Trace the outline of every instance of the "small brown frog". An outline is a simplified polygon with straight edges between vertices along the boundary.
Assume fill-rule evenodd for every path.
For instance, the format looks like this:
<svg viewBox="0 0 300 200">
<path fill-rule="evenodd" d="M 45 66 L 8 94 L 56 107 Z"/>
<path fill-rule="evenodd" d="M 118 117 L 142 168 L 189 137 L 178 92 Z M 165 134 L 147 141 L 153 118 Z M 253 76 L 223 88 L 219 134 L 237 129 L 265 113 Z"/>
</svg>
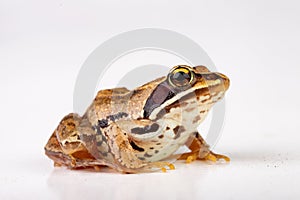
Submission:
<svg viewBox="0 0 300 200">
<path fill-rule="evenodd" d="M 166 161 L 175 157 L 174 153 L 184 144 L 192 151 L 180 155 L 179 159 L 186 159 L 187 163 L 197 159 L 215 161 L 222 159 L 226 161 L 230 160 L 227 156 L 216 154 L 211 151 L 208 146 L 196 129 L 204 119 L 212 106 L 223 97 L 229 86 L 229 79 L 221 73 L 211 72 L 204 66 L 189 67 L 183 64 L 172 68 L 168 75 L 150 82 L 131 91 L 125 88 L 116 88 L 99 91 L 96 97 L 83 116 L 71 113 L 63 118 L 45 146 L 46 155 L 54 161 L 55 165 L 59 166 L 64 165 L 70 168 L 77 168 L 94 167 L 98 169 L 102 166 L 108 166 L 121 172 L 136 173 L 161 169 L 166 172 L 166 167 L 174 170 L 174 165 Z"/>
</svg>

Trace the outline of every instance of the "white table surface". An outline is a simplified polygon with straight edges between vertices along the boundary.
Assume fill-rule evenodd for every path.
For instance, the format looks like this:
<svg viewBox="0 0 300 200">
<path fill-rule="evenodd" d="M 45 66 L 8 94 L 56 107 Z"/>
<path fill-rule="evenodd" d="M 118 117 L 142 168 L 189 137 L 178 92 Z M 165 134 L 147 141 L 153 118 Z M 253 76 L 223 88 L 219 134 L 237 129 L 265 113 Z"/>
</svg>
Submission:
<svg viewBox="0 0 300 200">
<path fill-rule="evenodd" d="M 78 170 L 68 170 L 64 168 L 54 168 L 49 160 L 43 155 L 33 154 L 34 155 L 20 153 L 19 158 L 10 158 L 2 159 L 2 164 L 0 175 L 1 195 L 1 199 L 41 199 L 118 199 L 229 199 L 269 199 L 280 199 L 284 198 L 295 199 L 300 196 L 299 187 L 299 179 L 300 175 L 299 162 L 299 154 L 295 153 L 295 149 L 283 150 L 275 150 L 277 145 L 276 142 L 266 142 L 267 148 L 242 148 L 241 144 L 235 147 L 224 147 L 229 153 L 232 159 L 231 164 L 215 164 L 213 165 L 201 162 L 195 162 L 191 164 L 187 164 L 180 162 L 175 162 L 176 170 L 165 173 L 160 172 L 144 174 L 120 174 L 105 170 L 99 173 L 97 172 Z M 255 145 L 254 141 L 248 140 L 248 141 Z"/>
</svg>

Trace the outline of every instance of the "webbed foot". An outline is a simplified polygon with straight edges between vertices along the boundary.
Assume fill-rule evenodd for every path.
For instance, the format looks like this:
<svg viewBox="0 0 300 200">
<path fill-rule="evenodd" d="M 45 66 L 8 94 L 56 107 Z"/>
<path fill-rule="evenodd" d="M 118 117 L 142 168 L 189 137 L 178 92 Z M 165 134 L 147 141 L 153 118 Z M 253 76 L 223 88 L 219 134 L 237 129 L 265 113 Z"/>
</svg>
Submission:
<svg viewBox="0 0 300 200">
<path fill-rule="evenodd" d="M 220 160 L 223 160 L 227 162 L 230 162 L 230 158 L 227 156 L 219 154 L 214 153 L 211 151 L 202 159 L 204 160 L 213 161 L 211 162 L 216 162 Z"/>
</svg>

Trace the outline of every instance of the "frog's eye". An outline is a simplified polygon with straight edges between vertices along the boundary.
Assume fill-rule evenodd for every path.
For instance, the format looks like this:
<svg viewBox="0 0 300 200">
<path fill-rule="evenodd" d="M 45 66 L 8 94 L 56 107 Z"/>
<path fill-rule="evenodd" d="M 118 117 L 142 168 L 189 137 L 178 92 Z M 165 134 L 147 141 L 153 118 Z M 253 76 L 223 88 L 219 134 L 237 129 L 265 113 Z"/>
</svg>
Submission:
<svg viewBox="0 0 300 200">
<path fill-rule="evenodd" d="M 179 66 L 171 71 L 168 76 L 169 82 L 173 85 L 179 87 L 187 86 L 188 85 L 192 82 L 194 78 L 194 74 L 187 68 Z"/>
</svg>

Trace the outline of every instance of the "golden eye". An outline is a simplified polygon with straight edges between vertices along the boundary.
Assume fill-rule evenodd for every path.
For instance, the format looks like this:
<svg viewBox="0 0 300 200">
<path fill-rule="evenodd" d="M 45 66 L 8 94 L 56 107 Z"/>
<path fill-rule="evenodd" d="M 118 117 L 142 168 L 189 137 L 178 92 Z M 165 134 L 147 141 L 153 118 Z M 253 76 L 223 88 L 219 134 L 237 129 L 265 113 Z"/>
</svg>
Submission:
<svg viewBox="0 0 300 200">
<path fill-rule="evenodd" d="M 193 80 L 194 76 L 192 72 L 187 68 L 179 66 L 171 71 L 168 76 L 169 80 L 170 83 L 175 86 L 180 87 L 186 86 L 190 84 Z"/>
</svg>

